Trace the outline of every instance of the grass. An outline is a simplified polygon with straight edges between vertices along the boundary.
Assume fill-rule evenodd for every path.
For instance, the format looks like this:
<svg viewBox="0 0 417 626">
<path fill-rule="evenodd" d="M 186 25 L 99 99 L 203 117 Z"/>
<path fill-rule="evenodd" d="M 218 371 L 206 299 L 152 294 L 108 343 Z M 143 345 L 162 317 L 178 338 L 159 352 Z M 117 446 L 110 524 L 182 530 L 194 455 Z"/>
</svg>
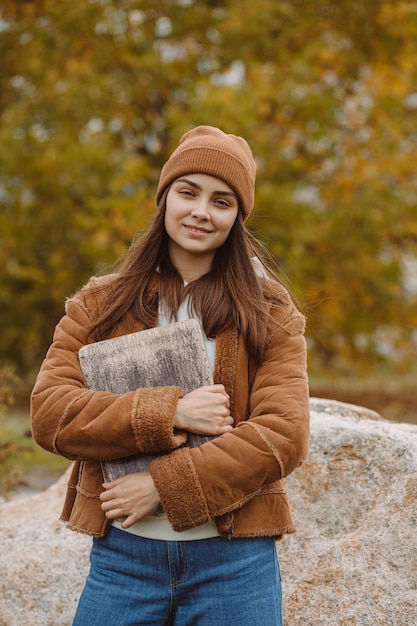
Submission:
<svg viewBox="0 0 417 626">
<path fill-rule="evenodd" d="M 37 491 L 53 483 L 65 470 L 71 464 L 68 460 L 43 450 L 31 437 L 29 413 L 9 411 L 0 421 L 0 441 L 10 443 L 11 453 L 7 460 L 3 462 L 0 471 L 0 495 L 7 498 L 12 493 L 16 491 Z"/>
<path fill-rule="evenodd" d="M 389 420 L 417 424 L 417 366 L 411 365 L 404 371 L 396 371 L 391 368 L 375 368 L 372 372 L 346 371 L 344 375 L 340 373 L 333 376 L 332 373 L 315 375 L 310 372 L 310 390 L 312 396 L 337 400 L 373 409 Z"/>
</svg>

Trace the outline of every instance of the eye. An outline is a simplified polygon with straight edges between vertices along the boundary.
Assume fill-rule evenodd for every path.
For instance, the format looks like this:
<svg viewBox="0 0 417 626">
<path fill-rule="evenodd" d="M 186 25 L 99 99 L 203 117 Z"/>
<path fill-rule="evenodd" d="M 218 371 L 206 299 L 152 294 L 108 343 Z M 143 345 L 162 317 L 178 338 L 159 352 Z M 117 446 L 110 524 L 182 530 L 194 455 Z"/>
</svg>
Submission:
<svg viewBox="0 0 417 626">
<path fill-rule="evenodd" d="M 180 195 L 187 197 L 192 197 L 196 194 L 195 193 L 192 189 L 188 188 L 181 188 L 177 190 Z"/>
<path fill-rule="evenodd" d="M 234 205 L 233 204 L 231 201 L 231 200 L 220 197 L 214 200 L 215 204 L 222 208 L 228 208 Z"/>
</svg>

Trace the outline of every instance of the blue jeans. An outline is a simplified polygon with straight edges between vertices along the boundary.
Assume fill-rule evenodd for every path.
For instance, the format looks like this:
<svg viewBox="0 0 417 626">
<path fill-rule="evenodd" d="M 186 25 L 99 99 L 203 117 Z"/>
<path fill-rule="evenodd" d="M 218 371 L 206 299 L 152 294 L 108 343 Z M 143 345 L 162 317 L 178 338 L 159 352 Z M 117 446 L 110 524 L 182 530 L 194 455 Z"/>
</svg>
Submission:
<svg viewBox="0 0 417 626">
<path fill-rule="evenodd" d="M 245 538 L 228 540 L 220 537 L 191 541 L 163 541 L 141 538 L 112 527 L 104 538 L 94 539 L 90 558 L 91 567 L 72 626 L 223 626 L 282 626 L 280 571 L 273 538 Z"/>
</svg>

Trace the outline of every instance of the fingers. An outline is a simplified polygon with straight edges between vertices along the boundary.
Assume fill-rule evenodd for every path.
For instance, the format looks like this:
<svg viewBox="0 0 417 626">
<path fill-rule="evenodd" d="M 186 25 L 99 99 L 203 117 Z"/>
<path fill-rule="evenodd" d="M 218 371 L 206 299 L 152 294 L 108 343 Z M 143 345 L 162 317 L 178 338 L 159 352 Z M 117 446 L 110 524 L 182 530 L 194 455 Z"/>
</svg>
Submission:
<svg viewBox="0 0 417 626">
<path fill-rule="evenodd" d="M 119 491 L 117 487 L 120 481 L 116 480 L 109 483 L 102 483 L 105 490 L 100 494 L 101 506 L 102 511 L 103 511 L 108 519 L 117 519 L 125 516 L 125 510 L 126 502 L 120 496 Z"/>
<path fill-rule="evenodd" d="M 131 514 L 123 519 L 122 524 L 121 524 L 124 529 L 130 528 L 130 527 L 141 519 L 140 517 L 134 514 Z"/>
<path fill-rule="evenodd" d="M 158 494 L 151 476 L 147 472 L 141 473 L 129 474 L 109 483 L 103 483 L 104 491 L 100 494 L 101 508 L 108 519 L 123 519 L 129 525 L 130 525 L 152 513 L 157 509 L 160 503 Z"/>
<path fill-rule="evenodd" d="M 202 389 L 204 389 L 212 393 L 216 393 L 221 394 L 227 398 L 229 401 L 231 397 L 227 393 L 223 384 L 213 384 L 213 385 L 202 387 Z"/>
<path fill-rule="evenodd" d="M 216 417 L 211 419 L 211 428 L 209 434 L 216 435 L 220 435 L 224 433 L 228 432 L 232 430 L 234 425 L 234 420 L 227 409 L 227 414 L 221 415 L 218 413 Z"/>
<path fill-rule="evenodd" d="M 220 435 L 233 430 L 233 425 L 226 422 L 222 423 L 224 424 L 219 425 L 216 433 L 214 434 Z"/>
<path fill-rule="evenodd" d="M 222 395 L 223 396 L 229 400 L 230 398 L 229 394 L 227 393 L 223 384 L 212 384 L 214 385 L 209 385 L 203 386 L 197 389 L 190 393 L 198 392 L 202 392 L 200 391 L 216 394 Z"/>
<path fill-rule="evenodd" d="M 225 403 L 224 404 L 218 407 L 217 412 L 220 418 L 221 417 L 226 418 L 230 416 L 230 412 L 229 405 Z"/>
<path fill-rule="evenodd" d="M 112 520 L 124 521 L 126 518 L 126 514 L 123 509 L 119 508 L 121 509 L 113 509 L 106 511 L 104 511 L 106 518 Z"/>
<path fill-rule="evenodd" d="M 118 519 L 126 517 L 126 507 L 120 504 L 115 500 L 113 499 L 109 501 L 102 502 L 101 508 L 105 515 L 109 519 Z M 101 495 L 100 498 L 101 500 Z"/>
<path fill-rule="evenodd" d="M 223 404 L 226 409 L 230 409 L 230 397 L 227 393 L 223 384 L 216 384 L 212 385 L 203 387 L 199 389 L 209 392 L 213 394 L 217 394 L 217 399 L 220 404 Z"/>
<path fill-rule="evenodd" d="M 173 422 L 175 427 L 198 434 L 213 435 L 219 435 L 231 430 L 234 423 L 233 419 L 230 414 L 230 399 L 223 384 L 215 384 L 201 387 L 187 394 L 178 400 Z"/>
</svg>

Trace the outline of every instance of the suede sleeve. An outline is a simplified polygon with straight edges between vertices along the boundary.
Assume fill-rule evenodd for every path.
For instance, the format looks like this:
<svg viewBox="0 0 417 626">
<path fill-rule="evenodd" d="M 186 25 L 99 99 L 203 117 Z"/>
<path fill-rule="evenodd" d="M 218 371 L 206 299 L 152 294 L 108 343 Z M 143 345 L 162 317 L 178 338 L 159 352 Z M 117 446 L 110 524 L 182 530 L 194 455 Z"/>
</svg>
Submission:
<svg viewBox="0 0 417 626">
<path fill-rule="evenodd" d="M 173 528 L 178 532 L 197 526 L 209 521 L 211 517 L 207 504 L 206 499 L 188 448 L 183 448 L 160 457 L 150 464 L 150 471 L 156 487 L 159 493 L 161 504 Z"/>
<path fill-rule="evenodd" d="M 306 347 L 304 337 L 304 318 L 291 306 L 287 316 L 280 319 L 262 363 L 256 370 L 249 398 L 250 413 L 247 420 L 241 422 L 231 431 L 197 448 L 182 450 L 153 461 L 150 470 L 159 493 L 163 507 L 174 529 L 178 531 L 184 530 L 197 520 L 218 516 L 239 508 L 265 486 L 285 477 L 304 461 L 308 453 L 309 435 L 309 396 L 306 363 Z M 181 506 L 178 507 L 179 497 L 181 493 Z"/>
<path fill-rule="evenodd" d="M 38 444 L 50 451 L 71 459 L 104 460 L 124 457 L 138 452 L 172 451 L 186 440 L 186 433 L 174 431 L 173 420 L 178 398 L 183 394 L 180 388 L 171 387 L 139 389 L 122 395 L 88 390 L 85 386 L 78 358 L 78 351 L 88 340 L 88 330 L 91 324 L 91 314 L 80 299 L 68 301 L 66 314 L 56 327 L 52 344 L 41 367 L 31 397 L 31 415 L 33 435 Z"/>
</svg>

